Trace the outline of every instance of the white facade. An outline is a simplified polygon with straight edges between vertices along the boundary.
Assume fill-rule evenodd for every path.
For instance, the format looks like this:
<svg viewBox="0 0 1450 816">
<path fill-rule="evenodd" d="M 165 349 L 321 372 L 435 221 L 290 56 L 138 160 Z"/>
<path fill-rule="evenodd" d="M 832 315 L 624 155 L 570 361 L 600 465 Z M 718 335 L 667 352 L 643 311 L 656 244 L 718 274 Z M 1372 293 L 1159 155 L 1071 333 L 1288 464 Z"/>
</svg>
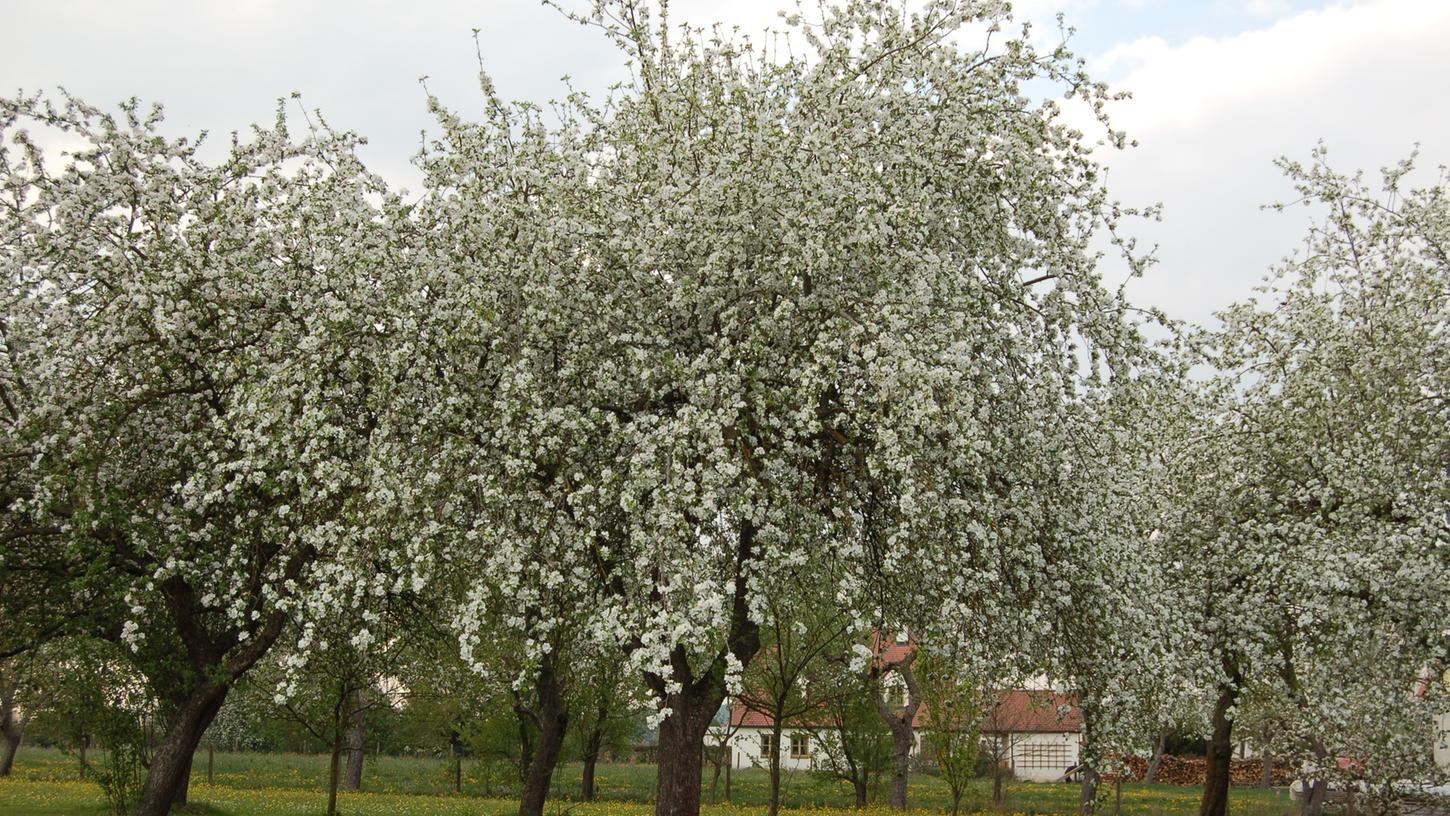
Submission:
<svg viewBox="0 0 1450 816">
<path fill-rule="evenodd" d="M 1433 750 L 1434 761 L 1443 768 L 1450 769 L 1450 713 L 1443 713 L 1438 718 Z"/>
<path fill-rule="evenodd" d="M 1007 734 L 1000 753 L 1008 758 L 1008 764 L 1017 779 L 1038 782 L 1051 782 L 1059 780 L 1069 768 L 1077 764 L 1079 757 L 1079 734 L 1075 732 L 1020 732 Z M 771 737 L 771 729 L 767 727 L 740 727 L 731 742 L 733 766 L 737 768 L 768 767 L 768 743 Z M 812 769 L 812 759 L 818 747 L 815 729 L 783 728 L 780 757 L 782 769 L 803 771 Z M 922 733 L 918 728 L 916 752 L 920 751 Z M 995 738 L 989 734 L 983 736 L 984 742 Z"/>
</svg>

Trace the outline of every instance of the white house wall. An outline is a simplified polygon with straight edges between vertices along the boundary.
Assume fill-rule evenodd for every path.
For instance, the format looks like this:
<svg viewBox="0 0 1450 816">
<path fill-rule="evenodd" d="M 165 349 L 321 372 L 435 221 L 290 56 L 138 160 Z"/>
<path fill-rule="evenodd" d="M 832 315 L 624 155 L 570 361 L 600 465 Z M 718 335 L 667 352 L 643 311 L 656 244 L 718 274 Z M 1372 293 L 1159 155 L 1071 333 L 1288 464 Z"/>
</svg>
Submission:
<svg viewBox="0 0 1450 816">
<path fill-rule="evenodd" d="M 1011 766 L 1016 778 L 1027 781 L 1044 782 L 1056 781 L 1070 767 L 1077 763 L 1079 755 L 1079 735 L 1075 733 L 1057 733 L 1036 732 L 1012 734 Z M 768 767 L 768 761 L 762 749 L 763 741 L 770 733 L 769 728 L 741 727 L 732 740 L 732 762 L 735 768 Z M 814 730 L 785 728 L 782 732 L 781 768 L 789 770 L 811 770 L 811 757 L 800 758 L 790 756 L 791 736 L 798 732 L 808 738 L 812 755 L 819 747 Z M 922 731 L 918 730 L 915 754 L 920 752 Z"/>
<path fill-rule="evenodd" d="M 1443 768 L 1450 769 L 1450 713 L 1445 713 L 1438 717 L 1433 753 L 1434 761 Z"/>
</svg>

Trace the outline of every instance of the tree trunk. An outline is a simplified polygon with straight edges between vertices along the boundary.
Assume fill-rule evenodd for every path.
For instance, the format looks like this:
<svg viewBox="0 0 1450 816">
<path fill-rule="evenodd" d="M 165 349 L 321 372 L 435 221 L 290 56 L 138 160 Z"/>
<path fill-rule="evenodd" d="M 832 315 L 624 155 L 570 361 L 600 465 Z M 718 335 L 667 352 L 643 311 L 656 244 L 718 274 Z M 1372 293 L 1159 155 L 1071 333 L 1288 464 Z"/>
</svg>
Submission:
<svg viewBox="0 0 1450 816">
<path fill-rule="evenodd" d="M 724 764 L 722 760 L 712 761 L 712 773 L 709 798 L 711 803 L 713 804 L 718 802 L 718 787 Z"/>
<path fill-rule="evenodd" d="M 207 783 L 209 786 L 214 784 L 214 755 L 215 753 L 214 746 L 209 746 L 208 750 L 207 773 Z"/>
<path fill-rule="evenodd" d="M 336 816 L 336 804 L 340 778 L 340 770 L 343 739 L 343 734 L 340 721 L 335 723 L 330 755 L 327 816 Z"/>
<path fill-rule="evenodd" d="M 346 735 L 348 750 L 348 755 L 344 785 L 346 790 L 355 792 L 361 789 L 364 759 L 365 722 L 363 693 L 359 689 L 352 697 L 349 715 L 349 725 Z"/>
<path fill-rule="evenodd" d="M 537 712 L 539 732 L 529 764 L 520 805 L 520 816 L 543 816 L 545 804 L 567 729 L 568 713 L 559 679 L 553 672 L 552 661 L 546 660 L 536 681 L 536 688 L 538 695 Z"/>
<path fill-rule="evenodd" d="M 1091 816 L 1095 813 L 1100 777 L 1097 769 L 1088 764 L 1082 767 L 1082 780 L 1080 793 L 1079 816 Z"/>
<path fill-rule="evenodd" d="M 461 793 L 461 767 L 462 745 L 458 731 L 455 729 L 450 731 L 449 738 L 450 751 L 453 759 L 453 769 L 452 792 L 456 794 Z"/>
<path fill-rule="evenodd" d="M 1004 775 L 1003 768 L 999 765 L 993 769 L 993 804 L 999 807 L 1003 804 L 1002 784 Z"/>
<path fill-rule="evenodd" d="M 958 816 L 960 803 L 963 794 L 959 788 L 954 788 L 951 792 L 952 801 L 951 816 Z"/>
<path fill-rule="evenodd" d="M 670 677 L 647 672 L 644 678 L 654 695 L 671 713 L 660 722 L 659 732 L 655 815 L 660 816 L 700 816 L 704 740 L 714 717 L 726 696 L 727 655 L 741 666 L 747 666 L 760 647 L 759 628 L 750 618 L 746 595 L 748 583 L 743 571 L 754 559 L 755 525 L 748 521 L 743 523 L 737 541 L 736 564 L 741 573 L 736 577 L 725 647 L 700 674 L 696 673 L 683 646 L 676 645 L 670 652 Z"/>
<path fill-rule="evenodd" d="M 13 733 L 4 733 L 4 742 L 3 757 L 0 757 L 0 776 L 9 776 L 12 771 L 15 757 L 21 742 L 21 734 L 17 731 Z"/>
<path fill-rule="evenodd" d="M 1262 760 L 1262 773 L 1260 783 L 1261 788 L 1271 788 L 1273 784 L 1273 757 L 1267 745 L 1265 745 Z"/>
<path fill-rule="evenodd" d="M 1323 780 L 1316 780 L 1309 785 L 1306 799 L 1302 809 L 1303 816 L 1321 816 L 1327 795 L 1327 783 Z"/>
<path fill-rule="evenodd" d="M 599 749 L 595 748 L 595 751 L 584 754 L 584 778 L 580 781 L 579 796 L 585 802 L 593 802 L 595 798 L 595 765 L 599 764 Z"/>
<path fill-rule="evenodd" d="M 171 805 L 175 808 L 185 806 L 189 800 L 189 788 L 191 777 L 191 773 L 195 755 L 194 752 L 186 755 L 184 763 L 185 767 L 182 773 L 176 794 Z"/>
<path fill-rule="evenodd" d="M 581 798 L 585 801 L 592 801 L 595 797 L 595 781 L 597 761 L 601 750 L 603 735 L 602 725 L 597 724 L 586 741 L 582 759 L 583 763 L 581 786 Z"/>
<path fill-rule="evenodd" d="M 908 787 L 911 751 L 915 747 L 914 730 L 915 716 L 920 706 L 920 696 L 912 667 L 916 653 L 912 652 L 908 657 L 893 665 L 868 669 L 868 681 L 873 684 L 873 701 L 878 713 L 887 725 L 892 737 L 892 778 L 890 807 L 895 810 L 906 810 L 908 805 Z M 893 670 L 900 674 L 906 686 L 906 705 L 894 708 L 887 704 L 882 692 L 880 680 L 881 675 Z"/>
<path fill-rule="evenodd" d="M 914 740 L 909 722 L 902 727 L 892 729 L 893 740 L 892 755 L 892 777 L 890 807 L 895 810 L 906 810 L 908 805 L 908 786 L 910 767 L 910 754 Z"/>
<path fill-rule="evenodd" d="M 1115 793 L 1114 816 L 1121 816 L 1122 788 L 1122 780 L 1125 770 L 1125 766 L 1119 768 L 1115 778 Z"/>
<path fill-rule="evenodd" d="M 732 747 L 725 769 L 725 779 L 724 798 L 726 803 L 731 803 L 732 799 L 732 780 L 733 758 L 733 749 Z"/>
<path fill-rule="evenodd" d="M 5 744 L 3 758 L 0 758 L 0 776 L 9 776 L 12 771 L 14 759 L 20 745 L 23 733 L 23 726 L 16 720 L 14 700 L 17 691 L 12 687 L 6 687 L 3 693 L 3 698 L 0 702 L 3 706 L 3 711 L 0 711 L 0 733 L 3 737 Z"/>
<path fill-rule="evenodd" d="M 1145 773 L 1144 782 L 1150 784 L 1154 783 L 1160 768 L 1163 755 L 1166 747 L 1167 730 L 1159 731 L 1153 751 Z"/>
<path fill-rule="evenodd" d="M 192 757 L 202 737 L 226 698 L 228 686 L 208 680 L 201 683 L 179 705 L 170 727 L 163 737 L 151 760 L 147 777 L 133 816 L 167 816 L 189 777 Z"/>
<path fill-rule="evenodd" d="M 704 741 L 711 719 L 723 699 L 723 694 L 706 693 L 691 684 L 666 698 L 672 712 L 660 724 L 658 746 L 656 816 L 698 816 L 700 808 Z"/>
<path fill-rule="evenodd" d="M 1221 685 L 1211 721 L 1212 731 L 1207 750 L 1207 766 L 1204 792 L 1199 816 L 1227 816 L 1232 752 L 1232 732 L 1233 720 L 1229 713 L 1240 694 L 1236 677 Z"/>
<path fill-rule="evenodd" d="M 783 726 L 778 715 L 772 718 L 772 727 L 771 731 L 773 748 L 768 764 L 770 789 L 767 816 L 778 816 L 781 774 L 781 759 Z"/>
<path fill-rule="evenodd" d="M 864 774 L 852 780 L 855 794 L 855 805 L 857 809 L 864 809 L 868 804 L 868 787 Z"/>
</svg>

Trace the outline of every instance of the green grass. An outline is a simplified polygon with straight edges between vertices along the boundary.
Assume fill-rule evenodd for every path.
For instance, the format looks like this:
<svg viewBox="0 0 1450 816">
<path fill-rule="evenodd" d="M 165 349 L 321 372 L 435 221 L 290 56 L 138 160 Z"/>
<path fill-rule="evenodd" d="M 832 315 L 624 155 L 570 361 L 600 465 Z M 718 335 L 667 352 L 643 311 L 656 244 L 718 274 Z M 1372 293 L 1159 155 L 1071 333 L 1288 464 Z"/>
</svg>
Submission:
<svg viewBox="0 0 1450 816">
<path fill-rule="evenodd" d="M 313 816 L 325 812 L 327 757 L 318 755 L 248 754 L 217 753 L 214 785 L 205 784 L 206 754 L 201 752 L 195 760 L 190 805 L 184 812 L 217 816 Z M 364 791 L 357 794 L 340 793 L 339 812 L 348 816 L 435 814 L 442 816 L 507 816 L 516 812 L 516 804 L 505 790 L 485 786 L 472 763 L 465 761 L 463 795 L 451 794 L 451 764 L 439 759 L 381 757 L 369 759 L 364 775 Z M 105 811 L 98 786 L 80 778 L 75 758 L 57 751 L 24 747 L 18 755 L 13 777 L 0 780 L 0 816 L 97 816 Z M 599 803 L 577 803 L 579 765 L 564 765 L 557 774 L 551 811 L 561 816 L 649 816 L 654 783 L 654 766 L 617 764 L 600 766 L 597 779 Z M 1201 791 L 1195 787 L 1130 784 L 1123 787 L 1122 816 L 1185 816 L 1196 812 Z M 1076 814 L 1078 790 L 1076 785 L 1013 783 L 1008 786 L 1007 814 Z M 804 773 L 787 773 L 782 783 L 784 806 L 824 811 L 847 808 L 852 800 L 849 787 Z M 760 769 L 734 771 L 732 805 L 706 805 L 706 816 L 750 816 L 764 812 L 769 777 Z M 1236 788 L 1231 795 L 1231 812 L 1238 816 L 1284 816 L 1292 809 L 1285 791 Z M 937 812 L 950 808 L 948 788 L 939 779 L 920 774 L 913 777 L 910 794 L 913 808 Z M 992 813 L 989 782 L 980 780 L 963 807 Z M 1112 814 L 1112 787 L 1104 786 L 1105 813 Z M 710 780 L 708 770 L 705 781 L 707 803 Z"/>
</svg>

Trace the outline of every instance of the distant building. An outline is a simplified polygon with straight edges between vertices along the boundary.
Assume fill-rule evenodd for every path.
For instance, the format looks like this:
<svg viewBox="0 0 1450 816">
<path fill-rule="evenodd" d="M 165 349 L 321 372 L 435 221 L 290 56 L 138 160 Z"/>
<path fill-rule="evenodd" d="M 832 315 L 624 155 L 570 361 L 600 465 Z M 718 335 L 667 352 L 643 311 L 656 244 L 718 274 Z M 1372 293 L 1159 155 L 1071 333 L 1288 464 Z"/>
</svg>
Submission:
<svg viewBox="0 0 1450 816">
<path fill-rule="evenodd" d="M 997 703 L 983 720 L 981 731 L 985 756 L 996 757 L 1019 779 L 1042 782 L 1057 781 L 1078 762 L 1082 719 L 1074 696 L 1046 690 L 1019 690 L 1000 691 Z M 732 746 L 732 764 L 738 768 L 755 766 L 766 767 L 772 749 L 779 749 L 782 769 L 811 770 L 819 735 L 831 727 L 804 723 L 783 727 L 779 746 L 771 745 L 773 720 L 768 714 L 751 709 L 737 700 L 731 704 L 730 724 L 735 730 Z M 914 718 L 918 753 L 929 716 L 923 705 Z"/>
</svg>

